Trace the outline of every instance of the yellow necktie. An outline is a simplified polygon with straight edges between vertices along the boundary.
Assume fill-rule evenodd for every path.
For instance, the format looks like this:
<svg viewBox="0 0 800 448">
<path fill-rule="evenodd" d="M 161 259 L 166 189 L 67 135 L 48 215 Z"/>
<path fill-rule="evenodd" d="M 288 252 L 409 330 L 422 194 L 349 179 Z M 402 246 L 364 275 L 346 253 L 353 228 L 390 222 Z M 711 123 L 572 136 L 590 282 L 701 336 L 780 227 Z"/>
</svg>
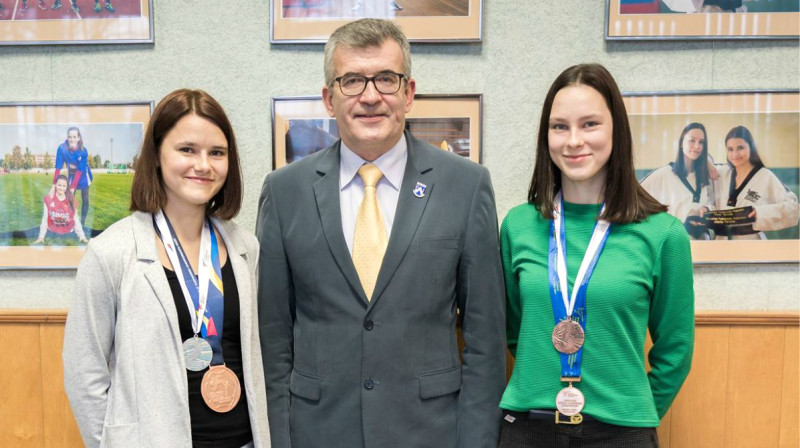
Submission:
<svg viewBox="0 0 800 448">
<path fill-rule="evenodd" d="M 377 184 L 383 175 L 379 168 L 373 164 L 365 164 L 357 171 L 364 183 L 364 196 L 360 206 L 355 227 L 355 232 L 352 258 L 367 299 L 371 300 L 377 278 L 388 243 L 383 218 L 377 200 L 376 192 Z"/>
</svg>

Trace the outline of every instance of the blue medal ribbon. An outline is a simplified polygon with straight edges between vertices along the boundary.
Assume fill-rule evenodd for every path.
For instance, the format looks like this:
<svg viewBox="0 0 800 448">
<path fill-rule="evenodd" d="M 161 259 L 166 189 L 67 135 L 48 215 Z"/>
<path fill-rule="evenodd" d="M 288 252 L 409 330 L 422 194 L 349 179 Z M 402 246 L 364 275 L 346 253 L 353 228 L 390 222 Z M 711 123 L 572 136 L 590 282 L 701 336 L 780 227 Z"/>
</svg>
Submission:
<svg viewBox="0 0 800 448">
<path fill-rule="evenodd" d="M 565 220 L 563 216 L 563 200 L 560 191 L 556 196 L 555 201 L 558 207 L 554 212 L 554 219 L 551 223 L 548 250 L 549 289 L 555 324 L 567 319 L 577 321 L 585 333 L 587 324 L 586 293 L 588 284 L 600 255 L 610 233 L 610 223 L 598 219 L 595 225 L 591 239 L 575 281 L 571 297 L 568 289 L 566 263 L 566 243 Z M 561 362 L 562 377 L 578 378 L 581 374 L 581 366 L 583 346 L 578 351 L 572 354 L 559 353 Z M 558 225 L 558 233 L 555 232 Z"/>
<path fill-rule="evenodd" d="M 197 269 L 208 269 L 208 289 L 206 303 L 201 317 L 200 336 L 210 343 L 213 353 L 211 365 L 219 365 L 224 363 L 221 344 L 224 318 L 224 291 L 221 271 L 218 242 L 210 221 L 207 217 L 207 225 L 210 229 L 211 263 L 209 267 L 202 259 Z M 194 306 L 193 315 L 199 314 L 201 309 L 200 296 L 201 285 L 191 266 L 176 234 L 168 218 L 163 214 L 178 256 L 179 266 L 174 266 L 181 274 L 185 285 L 193 285 L 182 290 L 189 295 Z M 156 224 L 156 230 L 161 238 L 161 232 Z"/>
</svg>

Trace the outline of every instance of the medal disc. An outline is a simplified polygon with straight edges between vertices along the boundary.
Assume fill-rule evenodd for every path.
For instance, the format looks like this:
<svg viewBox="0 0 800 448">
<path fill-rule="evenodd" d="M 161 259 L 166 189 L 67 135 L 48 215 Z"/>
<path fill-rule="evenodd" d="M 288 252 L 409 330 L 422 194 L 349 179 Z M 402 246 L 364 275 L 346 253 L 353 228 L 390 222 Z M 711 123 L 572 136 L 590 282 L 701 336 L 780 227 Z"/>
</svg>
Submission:
<svg viewBox="0 0 800 448">
<path fill-rule="evenodd" d="M 220 413 L 224 413 L 233 409 L 239 401 L 241 394 L 241 388 L 239 380 L 233 371 L 222 365 L 210 366 L 208 371 L 204 374 L 201 385 L 201 394 L 205 403 L 214 411 Z"/>
<path fill-rule="evenodd" d="M 582 346 L 584 342 L 584 332 L 579 323 L 571 319 L 567 319 L 558 323 L 555 327 L 552 334 L 552 342 L 556 350 L 561 353 L 568 354 L 576 353 Z"/>
<path fill-rule="evenodd" d="M 187 369 L 193 371 L 201 371 L 208 367 L 213 357 L 213 352 L 211 346 L 205 339 L 196 336 L 183 341 L 183 352 Z"/>
<path fill-rule="evenodd" d="M 559 412 L 560 413 L 567 416 L 574 416 L 581 412 L 585 404 L 585 398 L 581 391 L 571 385 L 570 386 L 563 388 L 558 394 L 556 398 L 556 406 Z"/>
</svg>

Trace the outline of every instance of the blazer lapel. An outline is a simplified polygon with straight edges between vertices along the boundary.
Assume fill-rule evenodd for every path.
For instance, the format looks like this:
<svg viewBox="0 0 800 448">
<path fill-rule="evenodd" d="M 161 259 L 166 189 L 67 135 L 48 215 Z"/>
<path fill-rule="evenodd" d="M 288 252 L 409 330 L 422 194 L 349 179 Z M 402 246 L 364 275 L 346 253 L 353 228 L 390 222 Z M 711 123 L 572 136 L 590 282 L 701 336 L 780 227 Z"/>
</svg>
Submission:
<svg viewBox="0 0 800 448">
<path fill-rule="evenodd" d="M 372 299 L 369 304 L 370 308 L 375 304 L 390 281 L 407 251 L 415 234 L 433 188 L 434 180 L 431 163 L 422 144 L 406 131 L 405 135 L 408 146 L 408 154 L 406 166 L 399 194 L 398 203 L 391 234 L 378 277 Z M 423 184 L 425 188 L 424 195 L 420 197 L 415 196 L 413 192 L 418 183 Z"/>
<path fill-rule="evenodd" d="M 138 261 L 146 263 L 143 267 L 144 274 L 150 284 L 157 299 L 161 305 L 168 319 L 174 340 L 179 347 L 182 343 L 174 299 L 162 266 L 156 245 L 156 236 L 151 213 L 134 212 L 132 216 L 133 233 Z"/>
<path fill-rule="evenodd" d="M 339 161 L 340 147 L 338 142 L 323 153 L 317 165 L 317 173 L 320 177 L 314 184 L 314 192 L 323 230 L 327 240 L 329 248 L 341 271 L 354 291 L 358 292 L 359 296 L 365 304 L 368 302 L 353 262 L 343 234 L 340 203 L 339 169 L 340 159 Z"/>
</svg>

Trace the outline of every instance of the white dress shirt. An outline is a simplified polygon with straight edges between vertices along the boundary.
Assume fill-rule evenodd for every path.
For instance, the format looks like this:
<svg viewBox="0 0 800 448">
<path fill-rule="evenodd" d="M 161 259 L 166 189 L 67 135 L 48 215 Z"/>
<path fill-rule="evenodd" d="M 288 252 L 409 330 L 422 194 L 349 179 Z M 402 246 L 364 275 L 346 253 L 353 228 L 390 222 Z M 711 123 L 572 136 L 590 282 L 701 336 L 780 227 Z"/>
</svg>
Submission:
<svg viewBox="0 0 800 448">
<path fill-rule="evenodd" d="M 407 142 L 403 135 L 396 145 L 373 162 L 381 171 L 383 175 L 377 186 L 377 198 L 386 229 L 387 240 L 390 237 L 407 160 Z M 340 202 L 343 232 L 349 250 L 352 255 L 355 226 L 359 210 L 364 194 L 364 184 L 357 172 L 363 164 L 369 163 L 356 154 L 342 142 L 340 153 Z"/>
</svg>

